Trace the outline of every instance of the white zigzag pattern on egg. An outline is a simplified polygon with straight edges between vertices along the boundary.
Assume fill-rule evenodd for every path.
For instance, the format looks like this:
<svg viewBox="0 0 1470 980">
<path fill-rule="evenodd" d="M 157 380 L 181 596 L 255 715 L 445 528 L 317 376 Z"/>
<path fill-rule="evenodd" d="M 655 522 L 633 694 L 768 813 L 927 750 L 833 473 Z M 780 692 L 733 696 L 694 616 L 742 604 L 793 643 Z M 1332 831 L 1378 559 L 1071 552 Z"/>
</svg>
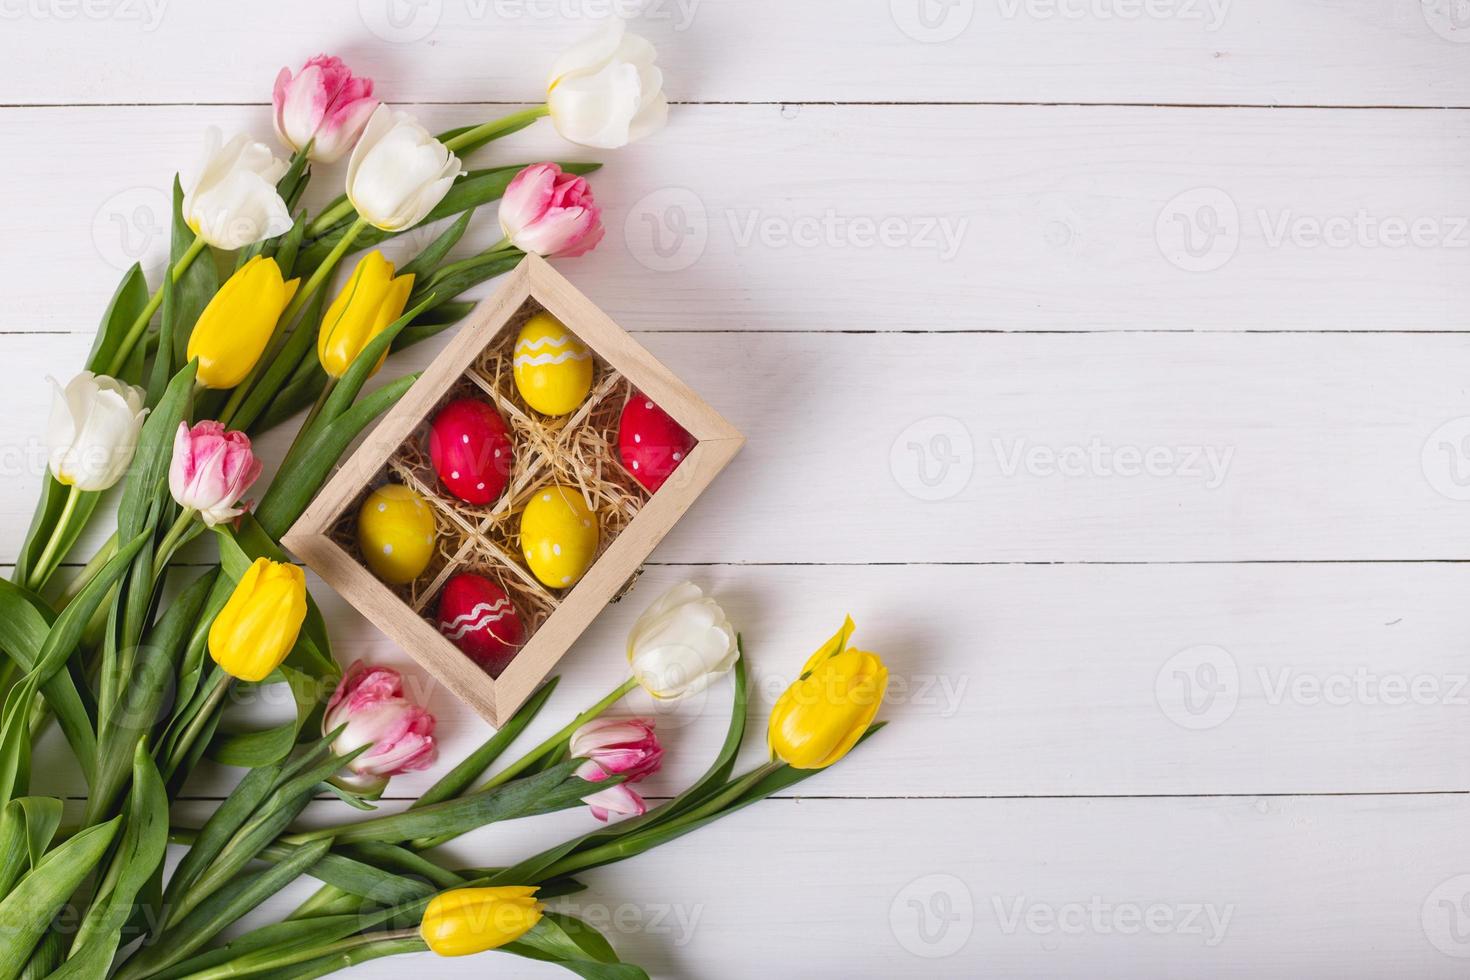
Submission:
<svg viewBox="0 0 1470 980">
<path fill-rule="evenodd" d="M 468 631 L 481 629 L 514 613 L 514 609 L 508 599 L 499 599 L 494 604 L 481 602 L 468 611 L 458 616 L 452 621 L 441 623 L 439 629 L 452 641 L 460 640 Z"/>
<path fill-rule="evenodd" d="M 558 364 L 570 361 L 582 361 L 590 358 L 590 353 L 585 351 L 566 351 L 556 354 L 547 353 L 534 355 L 517 354 L 513 359 L 513 368 Z"/>
</svg>

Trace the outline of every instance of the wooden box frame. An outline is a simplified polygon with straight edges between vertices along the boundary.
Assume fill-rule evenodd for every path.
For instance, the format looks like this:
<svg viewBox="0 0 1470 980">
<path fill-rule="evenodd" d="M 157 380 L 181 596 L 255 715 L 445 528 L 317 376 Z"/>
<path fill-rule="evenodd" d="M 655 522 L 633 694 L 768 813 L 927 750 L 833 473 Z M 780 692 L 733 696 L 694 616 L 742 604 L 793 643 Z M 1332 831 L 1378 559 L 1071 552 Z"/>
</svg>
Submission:
<svg viewBox="0 0 1470 980">
<path fill-rule="evenodd" d="M 284 544 L 356 609 L 490 724 L 499 727 L 529 696 L 591 622 L 635 574 L 656 545 L 744 444 L 743 436 L 545 261 L 533 255 L 517 265 L 497 291 L 471 312 L 455 337 L 333 476 L 283 539 Z M 652 494 L 577 583 L 563 594 L 558 605 L 499 677 L 492 679 L 331 536 L 332 529 L 445 396 L 530 299 L 565 324 L 593 353 L 654 401 L 698 441 L 672 478 Z"/>
</svg>

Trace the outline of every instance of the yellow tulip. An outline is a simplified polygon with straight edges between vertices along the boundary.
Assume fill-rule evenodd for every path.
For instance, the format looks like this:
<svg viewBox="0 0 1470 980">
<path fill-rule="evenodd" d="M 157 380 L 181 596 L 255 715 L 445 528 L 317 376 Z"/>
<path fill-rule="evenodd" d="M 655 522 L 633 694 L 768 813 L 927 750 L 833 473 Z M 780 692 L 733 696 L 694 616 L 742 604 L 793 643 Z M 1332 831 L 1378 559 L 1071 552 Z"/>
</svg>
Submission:
<svg viewBox="0 0 1470 980">
<path fill-rule="evenodd" d="M 295 294 L 299 279 L 285 281 L 277 263 L 272 259 L 257 255 L 232 274 L 209 302 L 195 324 L 187 345 L 186 358 L 199 360 L 196 381 L 205 387 L 215 389 L 233 388 L 247 376 L 263 353 L 283 312 Z"/>
<path fill-rule="evenodd" d="M 358 262 L 350 278 L 334 299 L 322 320 L 317 347 L 319 361 L 327 374 L 334 378 L 340 378 L 367 344 L 401 316 L 416 278 L 411 274 L 394 277 L 395 267 L 376 250 L 369 253 Z M 373 374 L 380 368 L 387 352 L 373 369 Z"/>
<path fill-rule="evenodd" d="M 253 682 L 264 680 L 283 661 L 294 645 L 307 611 L 305 577 L 301 567 L 258 557 L 244 574 L 210 628 L 208 642 L 211 657 L 225 672 L 238 679 Z"/>
<path fill-rule="evenodd" d="M 871 724 L 881 704 L 888 682 L 888 672 L 878 655 L 846 646 L 854 627 L 849 617 L 841 629 L 808 660 L 800 677 L 780 696 L 770 715 L 768 737 L 772 753 L 795 769 L 823 769 L 842 759 Z"/>
<path fill-rule="evenodd" d="M 519 938 L 535 926 L 542 916 L 543 905 L 534 898 L 537 886 L 503 886 L 499 887 L 461 888 L 439 894 L 426 907 L 420 926 L 420 935 L 431 950 L 443 957 L 467 955 L 497 948 Z"/>
</svg>

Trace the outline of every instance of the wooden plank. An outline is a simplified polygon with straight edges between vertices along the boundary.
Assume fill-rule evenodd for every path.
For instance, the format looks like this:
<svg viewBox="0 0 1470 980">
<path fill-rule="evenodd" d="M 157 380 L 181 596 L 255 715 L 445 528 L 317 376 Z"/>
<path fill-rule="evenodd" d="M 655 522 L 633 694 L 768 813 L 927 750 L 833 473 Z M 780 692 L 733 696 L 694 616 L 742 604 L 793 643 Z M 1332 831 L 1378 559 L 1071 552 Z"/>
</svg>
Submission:
<svg viewBox="0 0 1470 980">
<path fill-rule="evenodd" d="M 750 438 L 745 450 L 655 551 L 658 561 L 762 563 L 1360 560 L 1463 559 L 1466 498 L 1463 429 L 1470 414 L 1470 338 L 1456 335 L 1162 334 L 1019 335 L 653 334 L 639 336 L 648 349 Z M 15 381 L 0 391 L 0 416 L 8 420 L 0 477 L 0 559 L 14 560 L 44 466 L 45 374 L 67 377 L 86 352 L 87 337 L 0 336 L 0 355 Z M 442 338 L 404 353 L 380 378 L 424 366 Z M 266 460 L 280 459 L 290 432 L 283 427 L 260 441 Z"/>
<path fill-rule="evenodd" d="M 834 980 L 856 977 L 1152 977 L 1369 976 L 1460 977 L 1469 950 L 1461 905 L 1470 886 L 1470 849 L 1463 830 L 1470 808 L 1464 797 L 1062 800 L 803 800 L 766 802 L 645 855 L 585 875 L 590 889 L 557 904 L 598 924 L 622 956 L 659 977 L 735 978 L 796 975 Z M 466 865 L 504 864 L 587 829 L 590 818 L 574 812 L 494 826 L 450 846 Z M 362 976 L 426 972 L 445 977 L 556 977 L 562 974 L 496 954 L 445 960 L 424 955 L 366 966 Z M 301 886 L 282 893 L 266 906 L 266 915 L 281 917 L 309 891 Z M 360 818 L 338 802 L 317 807 L 312 818 L 326 823 Z"/>
<path fill-rule="evenodd" d="M 856 643 L 884 655 L 891 673 L 886 729 L 842 764 L 802 785 L 801 795 L 857 797 L 1417 792 L 1459 789 L 1470 780 L 1470 759 L 1448 747 L 1465 743 L 1470 686 L 1460 600 L 1470 585 L 1470 569 L 1462 565 L 1334 565 L 899 567 L 650 567 L 630 597 L 606 609 L 560 663 L 561 685 L 518 749 L 524 752 L 625 679 L 624 639 L 638 613 L 668 586 L 689 577 L 718 596 L 747 645 L 753 698 L 744 764 L 762 762 L 768 709 L 809 654 L 851 612 L 858 624 Z M 413 797 L 490 735 L 491 730 L 313 576 L 339 660 L 393 664 L 406 672 L 410 692 L 438 715 L 443 756 L 435 771 L 398 778 L 389 795 Z M 730 716 L 727 684 L 672 708 L 637 692 L 618 712 L 652 713 L 668 747 L 664 771 L 641 786 L 651 796 L 671 796 L 693 782 L 715 756 Z M 259 704 L 234 709 L 236 719 L 276 719 L 290 702 L 284 691 L 268 690 Z M 223 795 L 232 776 L 204 771 L 186 788 L 189 796 Z"/>
<path fill-rule="evenodd" d="M 471 159 L 471 166 L 545 158 L 603 159 L 608 165 L 592 178 L 610 231 L 595 255 L 558 264 L 589 297 L 630 329 L 717 330 L 1460 330 L 1470 303 L 1470 279 L 1461 274 L 1470 239 L 1470 112 L 863 106 L 686 106 L 660 136 L 612 154 L 569 147 L 544 122 Z M 7 140 L 0 147 L 0 170 L 9 176 L 0 199 L 25 250 L 0 268 L 0 331 L 91 331 L 125 266 L 139 256 L 154 271 L 164 257 L 168 177 L 193 160 L 204 125 L 269 134 L 269 113 L 261 107 L 4 109 Z M 484 120 L 506 108 L 431 106 L 416 109 L 436 128 Z M 488 208 L 461 249 L 484 248 L 500 236 Z M 340 167 L 323 169 L 312 192 L 317 201 L 340 188 Z M 416 232 L 406 246 L 421 249 L 430 236 Z"/>
<path fill-rule="evenodd" d="M 1277 0 L 959 0 L 946 4 L 877 0 L 855 6 L 842 0 L 439 0 L 411 5 L 369 0 L 345 6 L 262 1 L 243 19 L 226 6 L 145 0 L 78 3 L 29 1 L 5 7 L 4 53 L 11 66 L 4 101 L 15 103 L 266 102 L 277 71 L 323 49 L 343 55 L 393 102 L 539 99 L 547 70 L 557 53 L 611 13 L 634 16 L 633 27 L 656 42 L 672 98 L 690 101 L 979 101 L 1255 104 L 1462 105 L 1470 103 L 1461 42 L 1469 30 L 1446 0 L 1363 0 L 1282 4 Z M 56 71 L 57 55 L 86 70 Z"/>
</svg>

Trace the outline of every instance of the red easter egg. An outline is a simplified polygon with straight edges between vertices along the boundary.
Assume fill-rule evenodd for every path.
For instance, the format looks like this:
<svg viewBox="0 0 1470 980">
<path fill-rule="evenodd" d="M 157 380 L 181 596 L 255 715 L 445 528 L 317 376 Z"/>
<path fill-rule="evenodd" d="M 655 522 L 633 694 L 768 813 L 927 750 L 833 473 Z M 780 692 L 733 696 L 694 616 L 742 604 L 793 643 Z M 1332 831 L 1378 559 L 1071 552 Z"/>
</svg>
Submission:
<svg viewBox="0 0 1470 980">
<path fill-rule="evenodd" d="M 451 402 L 442 408 L 432 422 L 429 443 L 431 462 L 441 482 L 452 494 L 470 504 L 487 504 L 498 498 L 508 482 L 512 457 L 512 441 L 505 422 L 491 404 L 472 398 L 462 398 Z"/>
<path fill-rule="evenodd" d="M 651 492 L 657 491 L 680 464 L 695 444 L 694 438 L 666 413 L 643 394 L 635 392 L 624 408 L 619 425 L 618 442 L 622 463 L 642 486 Z"/>
<path fill-rule="evenodd" d="M 438 607 L 438 627 L 442 634 L 492 677 L 497 677 L 509 664 L 525 640 L 525 628 L 514 605 L 499 584 L 477 574 L 465 572 L 452 576 L 441 591 Z"/>
</svg>

